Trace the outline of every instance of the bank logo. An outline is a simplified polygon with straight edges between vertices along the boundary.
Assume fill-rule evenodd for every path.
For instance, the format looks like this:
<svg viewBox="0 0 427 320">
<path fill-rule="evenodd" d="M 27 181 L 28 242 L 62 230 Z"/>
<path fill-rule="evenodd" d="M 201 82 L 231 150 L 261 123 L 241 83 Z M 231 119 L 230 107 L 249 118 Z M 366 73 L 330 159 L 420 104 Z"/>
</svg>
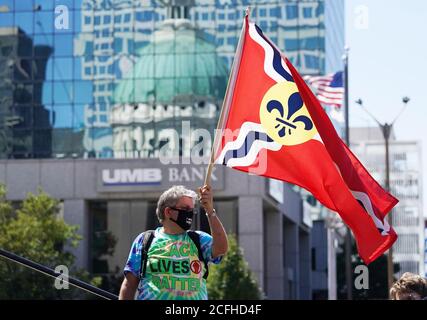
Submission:
<svg viewBox="0 0 427 320">
<path fill-rule="evenodd" d="M 157 168 L 149 168 L 145 169 L 106 169 L 102 170 L 102 182 L 104 186 L 126 186 L 133 185 L 131 186 L 146 185 L 160 185 L 162 181 L 162 174 L 161 169 Z"/>
<path fill-rule="evenodd" d="M 305 142 L 313 138 L 317 132 L 314 126 L 307 109 L 299 93 L 295 83 L 287 81 L 278 83 L 269 89 L 263 98 L 260 110 L 260 116 L 261 124 L 269 136 L 277 143 L 288 146 L 300 144 Z"/>
</svg>

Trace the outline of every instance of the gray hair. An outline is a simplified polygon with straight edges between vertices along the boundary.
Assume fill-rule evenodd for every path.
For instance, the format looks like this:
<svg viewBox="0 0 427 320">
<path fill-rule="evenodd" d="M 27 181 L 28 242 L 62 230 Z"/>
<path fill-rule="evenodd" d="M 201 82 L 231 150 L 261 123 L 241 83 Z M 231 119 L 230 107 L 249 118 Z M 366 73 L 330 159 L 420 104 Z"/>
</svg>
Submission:
<svg viewBox="0 0 427 320">
<path fill-rule="evenodd" d="M 159 198 L 157 205 L 156 212 L 159 221 L 162 222 L 165 216 L 164 213 L 165 208 L 170 207 L 174 207 L 182 197 L 186 196 L 192 198 L 194 203 L 197 197 L 197 195 L 194 191 L 190 190 L 185 187 L 181 185 L 176 185 L 178 186 L 173 186 L 167 190 L 163 192 Z"/>
</svg>

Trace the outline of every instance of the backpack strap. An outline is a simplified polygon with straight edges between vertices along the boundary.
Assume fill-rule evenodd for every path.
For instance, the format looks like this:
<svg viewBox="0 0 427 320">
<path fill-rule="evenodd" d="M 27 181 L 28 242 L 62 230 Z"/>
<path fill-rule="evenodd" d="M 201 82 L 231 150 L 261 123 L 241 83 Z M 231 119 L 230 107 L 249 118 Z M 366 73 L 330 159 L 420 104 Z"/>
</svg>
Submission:
<svg viewBox="0 0 427 320">
<path fill-rule="evenodd" d="M 200 240 L 200 235 L 196 232 L 192 230 L 187 231 L 187 232 L 189 236 L 196 246 L 197 247 L 199 260 L 203 262 L 205 266 L 205 272 L 203 276 L 204 279 L 207 279 L 208 275 L 209 275 L 208 264 L 206 260 L 204 259 L 203 254 L 201 249 Z"/>
<path fill-rule="evenodd" d="M 152 242 L 155 236 L 155 230 L 150 230 L 143 232 L 143 241 L 141 255 L 140 279 L 141 280 L 144 278 L 146 271 L 148 252 Z"/>
</svg>

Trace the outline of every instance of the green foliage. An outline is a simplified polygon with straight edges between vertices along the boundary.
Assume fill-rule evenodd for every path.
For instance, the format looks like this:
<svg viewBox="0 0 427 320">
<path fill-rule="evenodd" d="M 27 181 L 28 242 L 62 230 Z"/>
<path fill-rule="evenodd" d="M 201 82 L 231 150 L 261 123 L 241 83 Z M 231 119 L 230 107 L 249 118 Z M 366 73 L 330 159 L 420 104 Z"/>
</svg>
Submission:
<svg viewBox="0 0 427 320">
<path fill-rule="evenodd" d="M 19 208 L 15 210 L 10 202 L 6 201 L 6 190 L 4 186 L 0 186 L 0 248 L 14 253 L 54 269 L 57 265 L 66 265 L 69 269 L 70 275 L 95 285 L 100 285 L 100 278 L 91 279 L 88 273 L 82 270 L 76 270 L 72 268 L 75 257 L 66 248 L 76 247 L 81 238 L 77 232 L 78 226 L 71 226 L 67 224 L 59 216 L 59 201 L 52 198 L 47 194 L 39 189 L 38 194 L 29 193 L 27 197 L 21 204 Z M 87 296 L 81 289 L 73 289 L 70 285 L 68 290 L 57 290 L 54 286 L 54 279 L 0 257 L 0 299 L 60 299 L 83 298 Z"/>
<path fill-rule="evenodd" d="M 208 297 L 213 300 L 228 299 L 262 299 L 262 294 L 252 274 L 240 248 L 237 243 L 235 236 L 231 235 L 229 238 L 229 249 L 227 254 L 219 265 L 211 265 L 209 269 L 209 276 L 207 280 Z"/>
</svg>

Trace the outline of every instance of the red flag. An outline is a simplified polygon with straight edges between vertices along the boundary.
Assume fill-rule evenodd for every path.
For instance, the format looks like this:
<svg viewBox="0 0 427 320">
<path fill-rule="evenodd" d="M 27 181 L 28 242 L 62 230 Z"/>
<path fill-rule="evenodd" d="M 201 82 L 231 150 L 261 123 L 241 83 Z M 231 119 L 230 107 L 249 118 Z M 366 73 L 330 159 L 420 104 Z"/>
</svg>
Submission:
<svg viewBox="0 0 427 320">
<path fill-rule="evenodd" d="M 337 134 L 331 122 L 319 102 L 287 58 L 281 55 L 279 51 L 255 24 L 249 22 L 246 17 L 230 80 L 220 121 L 221 133 L 220 139 L 216 139 L 214 153 L 215 163 L 225 165 L 239 170 L 285 181 L 298 185 L 309 191 L 325 206 L 338 213 L 354 234 L 360 255 L 367 265 L 387 250 L 397 239 L 396 233 L 388 224 L 385 218 L 388 212 L 397 204 L 398 200 L 381 188 Z"/>
</svg>

